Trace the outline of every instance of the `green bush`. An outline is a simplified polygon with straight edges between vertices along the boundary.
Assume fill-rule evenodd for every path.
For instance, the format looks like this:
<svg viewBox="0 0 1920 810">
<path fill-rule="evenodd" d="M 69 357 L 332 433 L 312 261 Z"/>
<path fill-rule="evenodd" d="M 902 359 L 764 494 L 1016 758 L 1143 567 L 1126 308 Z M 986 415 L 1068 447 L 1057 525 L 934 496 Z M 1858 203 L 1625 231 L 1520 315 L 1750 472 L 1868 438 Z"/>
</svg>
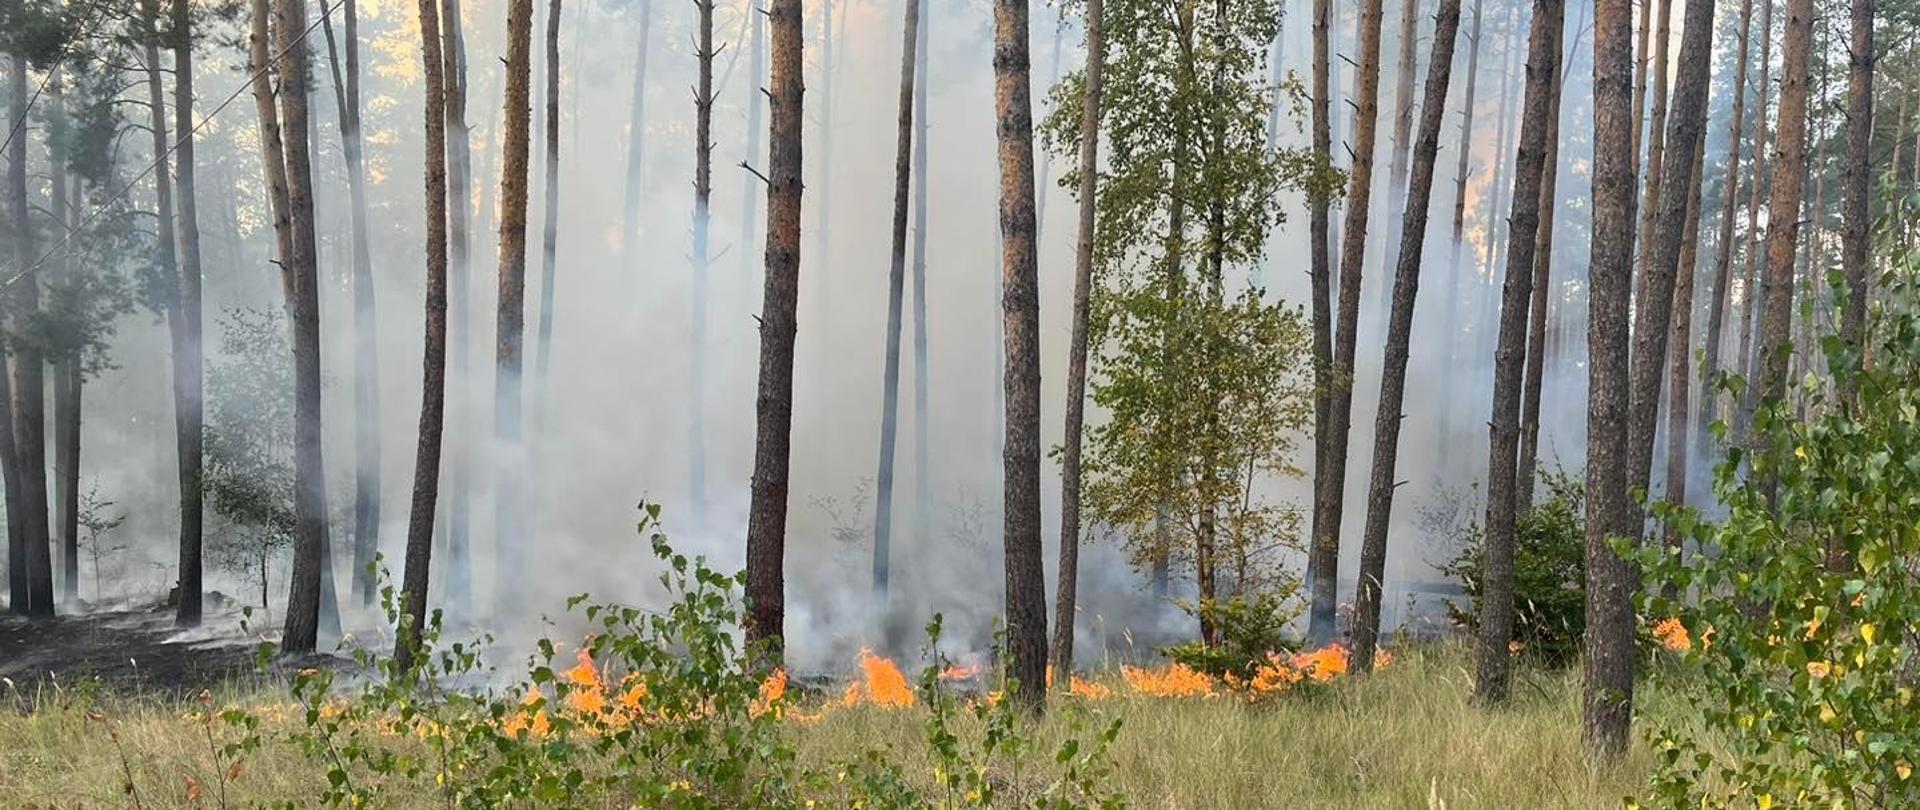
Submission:
<svg viewBox="0 0 1920 810">
<path fill-rule="evenodd" d="M 1813 377 L 1795 392 L 1800 402 L 1764 402 L 1754 421 L 1754 451 L 1732 450 L 1717 472 L 1715 490 L 1727 512 L 1717 523 L 1669 505 L 1659 509 L 1701 549 L 1685 556 L 1653 548 L 1640 554 L 1647 573 L 1645 616 L 1679 620 L 1686 629 L 1681 666 L 1658 668 L 1690 697 L 1693 720 L 1656 727 L 1650 735 L 1660 757 L 1648 804 L 1669 807 L 1920 807 L 1920 709 L 1914 694 L 1920 683 L 1920 529 L 1920 317 L 1914 316 L 1915 290 L 1904 281 L 1890 284 L 1886 316 L 1876 318 L 1869 342 L 1874 363 L 1862 371 L 1858 349 L 1832 336 L 1822 343 L 1835 386 Z M 1803 405 L 1810 417 L 1796 419 L 1794 405 Z"/>
<path fill-rule="evenodd" d="M 1218 630 L 1219 644 L 1210 645 L 1199 639 L 1165 648 L 1161 652 L 1170 659 L 1187 667 L 1217 677 L 1231 675 L 1243 681 L 1251 679 L 1256 669 L 1267 661 L 1268 652 L 1292 652 L 1298 647 L 1287 631 L 1288 625 L 1301 612 L 1291 589 L 1284 593 L 1265 590 L 1253 594 L 1238 594 L 1222 600 L 1206 600 L 1182 605 L 1188 612 L 1208 621 Z"/>
<path fill-rule="evenodd" d="M 1584 588 L 1584 483 L 1564 472 L 1542 473 L 1547 497 L 1517 518 L 1514 569 L 1515 620 L 1512 640 L 1524 656 L 1548 666 L 1566 666 L 1578 657 L 1585 625 Z M 1466 527 L 1458 554 L 1436 568 L 1461 586 L 1471 599 L 1466 607 L 1448 604 L 1449 617 L 1458 625 L 1476 630 L 1481 607 L 1483 528 L 1477 522 Z"/>
</svg>

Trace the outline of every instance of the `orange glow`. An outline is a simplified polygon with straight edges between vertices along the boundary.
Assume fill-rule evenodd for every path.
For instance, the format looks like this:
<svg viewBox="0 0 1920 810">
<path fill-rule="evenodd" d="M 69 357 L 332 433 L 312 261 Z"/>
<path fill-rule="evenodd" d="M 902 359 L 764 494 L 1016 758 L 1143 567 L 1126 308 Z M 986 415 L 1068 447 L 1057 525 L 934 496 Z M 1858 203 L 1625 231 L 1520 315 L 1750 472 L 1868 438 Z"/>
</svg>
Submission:
<svg viewBox="0 0 1920 810">
<path fill-rule="evenodd" d="M 1682 652 L 1691 649 L 1691 640 L 1687 628 L 1676 618 L 1668 618 L 1657 623 L 1653 630 L 1654 637 L 1662 646 L 1671 651 Z"/>
<path fill-rule="evenodd" d="M 850 707 L 864 702 L 884 708 L 894 709 L 912 707 L 916 699 L 907 680 L 898 667 L 889 659 L 873 655 L 870 650 L 863 649 L 860 654 L 860 665 L 865 679 L 849 684 L 841 699 L 842 704 Z"/>
<path fill-rule="evenodd" d="M 1211 695 L 1214 691 L 1215 679 L 1210 676 L 1174 662 L 1159 670 L 1125 666 L 1121 667 L 1123 677 L 1132 691 L 1139 694 L 1158 697 L 1183 697 Z"/>
<path fill-rule="evenodd" d="M 978 666 L 969 666 L 958 664 L 951 664 L 942 671 L 939 677 L 943 680 L 967 680 L 975 678 L 981 674 L 982 668 Z"/>
</svg>

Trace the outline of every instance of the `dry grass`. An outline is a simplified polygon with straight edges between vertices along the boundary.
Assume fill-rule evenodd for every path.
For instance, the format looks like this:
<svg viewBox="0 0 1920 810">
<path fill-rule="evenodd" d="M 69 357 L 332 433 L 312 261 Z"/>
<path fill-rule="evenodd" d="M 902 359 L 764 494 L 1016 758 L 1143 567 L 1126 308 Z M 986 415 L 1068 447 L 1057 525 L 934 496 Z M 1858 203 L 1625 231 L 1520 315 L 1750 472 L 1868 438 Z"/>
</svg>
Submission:
<svg viewBox="0 0 1920 810">
<path fill-rule="evenodd" d="M 1092 705 L 1126 722 L 1114 749 L 1116 782 L 1136 808 L 1424 808 L 1616 808 L 1642 785 L 1651 762 L 1643 745 L 1618 764 L 1594 765 L 1587 762 L 1578 739 L 1578 673 L 1522 672 L 1512 707 L 1488 713 L 1469 705 L 1470 679 L 1458 650 L 1405 653 L 1393 667 L 1371 678 L 1345 681 L 1310 694 L 1291 695 L 1252 706 L 1229 697 L 1167 699 L 1120 696 Z M 143 808 L 188 806 L 188 780 L 200 782 L 205 806 L 216 807 L 217 768 L 200 725 L 184 718 L 190 704 L 113 698 L 95 706 L 106 722 L 89 718 L 85 702 L 48 694 L 37 713 L 0 716 L 0 806 L 128 806 L 121 792 L 123 766 L 131 768 Z M 803 763 L 850 758 L 866 748 L 884 750 L 914 776 L 932 773 L 921 737 L 925 713 L 866 708 L 831 712 L 817 723 L 794 726 L 793 738 Z M 288 801 L 305 806 L 325 775 L 290 743 L 273 739 L 247 759 L 227 798 L 232 806 Z M 1068 712 L 1053 712 L 1038 735 L 1044 743 L 1064 735 Z M 1671 711 L 1671 701 L 1655 693 L 1646 703 L 1655 714 Z M 263 686 L 242 688 L 250 701 L 263 702 Z M 1032 756 L 1045 758 L 1051 749 L 1043 744 Z"/>
</svg>

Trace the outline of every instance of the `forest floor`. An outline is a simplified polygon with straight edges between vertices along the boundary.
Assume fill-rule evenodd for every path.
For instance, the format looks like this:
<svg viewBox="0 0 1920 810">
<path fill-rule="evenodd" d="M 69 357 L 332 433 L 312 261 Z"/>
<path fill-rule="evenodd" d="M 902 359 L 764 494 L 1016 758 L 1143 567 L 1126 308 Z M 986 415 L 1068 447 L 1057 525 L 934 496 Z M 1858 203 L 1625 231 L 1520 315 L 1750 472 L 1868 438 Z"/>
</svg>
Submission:
<svg viewBox="0 0 1920 810">
<path fill-rule="evenodd" d="M 1619 808 L 1624 797 L 1642 793 L 1654 757 L 1643 740 L 1619 763 L 1589 762 L 1580 741 L 1578 671 L 1520 670 L 1509 707 L 1487 712 L 1470 704 L 1471 679 L 1464 650 L 1446 646 L 1402 652 L 1395 664 L 1379 673 L 1252 704 L 1231 697 L 1157 698 L 1125 693 L 1116 672 L 1102 677 L 1116 693 L 1088 707 L 1125 723 L 1112 748 L 1112 786 L 1136 808 L 1330 808 L 1335 810 Z M 41 684 L 34 699 L 0 692 L 0 807 L 127 805 L 122 786 L 131 774 L 146 808 L 212 805 L 210 795 L 193 802 L 188 791 L 212 784 L 218 771 L 201 725 L 187 716 L 199 706 L 176 689 L 77 695 L 70 685 Z M 254 674 L 215 691 L 217 703 L 249 706 L 268 726 L 261 749 L 248 754 L 220 806 L 307 805 L 326 782 L 326 770 L 285 736 L 300 724 L 283 684 Z M 790 724 L 790 740 L 801 762 L 820 765 L 856 759 L 865 751 L 881 751 L 913 780 L 931 782 L 936 763 L 924 741 L 926 711 L 863 706 L 829 711 L 817 722 Z M 1051 765 L 1052 744 L 1076 732 L 1074 711 L 1054 711 L 1033 732 L 1035 765 Z M 1686 709 L 1674 695 L 1656 686 L 1642 690 L 1640 729 L 1682 716 Z M 252 655 L 221 650 L 196 663 L 195 677 Z M 93 646 L 98 657 L 141 652 L 152 640 Z M 162 654 L 142 664 L 143 678 L 157 679 Z M 0 666 L 19 669 L 6 647 L 0 647 Z M 980 732 L 962 725 L 963 740 Z M 418 795 L 423 807 L 436 804 L 430 796 Z M 802 706 L 832 698 L 807 697 Z"/>
</svg>

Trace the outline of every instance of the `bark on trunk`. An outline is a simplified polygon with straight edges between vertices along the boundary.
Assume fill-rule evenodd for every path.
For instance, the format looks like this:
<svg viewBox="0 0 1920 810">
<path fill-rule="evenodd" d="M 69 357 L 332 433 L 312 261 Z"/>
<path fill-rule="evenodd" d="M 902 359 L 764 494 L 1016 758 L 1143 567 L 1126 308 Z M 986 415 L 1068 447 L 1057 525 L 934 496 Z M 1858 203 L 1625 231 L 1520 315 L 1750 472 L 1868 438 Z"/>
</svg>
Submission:
<svg viewBox="0 0 1920 810">
<path fill-rule="evenodd" d="M 22 522 L 28 549 L 27 560 L 31 596 L 30 615 L 50 617 L 54 614 L 53 560 L 47 508 L 48 498 L 45 461 L 44 366 L 42 353 L 32 341 L 22 341 L 7 347 L 12 358 L 13 423 L 21 485 L 20 490 L 21 512 L 9 514 Z M 7 280 L 15 328 L 24 328 L 39 318 L 39 256 L 27 195 L 27 152 L 30 139 L 22 125 L 9 160 L 8 188 L 19 252 L 24 257 L 19 274 Z M 27 65 L 15 54 L 11 93 L 15 122 L 23 125 L 30 99 L 26 91 Z"/>
<path fill-rule="evenodd" d="M 1519 495 L 1517 487 L 1521 397 L 1529 311 L 1532 300 L 1548 143 L 1558 82 L 1565 0 L 1535 0 L 1529 41 L 1524 108 L 1515 163 L 1507 261 L 1496 350 L 1490 426 L 1486 521 L 1482 559 L 1481 601 L 1475 699 L 1484 705 L 1502 704 L 1508 696 L 1514 608 L 1514 563 Z"/>
<path fill-rule="evenodd" d="M 1662 188 L 1649 199 L 1656 204 L 1650 243 L 1643 244 L 1639 305 L 1635 312 L 1631 366 L 1628 489 L 1648 490 L 1660 409 L 1660 394 L 1668 357 L 1678 265 L 1686 235 L 1693 158 L 1704 137 L 1714 18 L 1713 0 L 1687 0 L 1678 67 L 1667 131 L 1662 136 L 1661 149 L 1678 157 L 1680 170 L 1662 172 Z"/>
<path fill-rule="evenodd" d="M 1354 362 L 1357 349 L 1359 303 L 1371 204 L 1372 171 L 1376 140 L 1383 0 L 1364 0 L 1359 10 L 1362 17 L 1358 65 L 1356 69 L 1358 114 L 1354 134 L 1354 155 L 1343 236 L 1333 375 L 1336 379 L 1329 415 L 1328 475 L 1319 498 L 1327 504 L 1327 513 L 1319 528 L 1337 543 L 1344 514 L 1344 486 L 1352 412 Z M 1377 637 L 1385 550 L 1383 541 L 1378 548 L 1363 544 L 1353 626 L 1355 652 L 1371 648 Z M 1364 671 L 1371 665 L 1370 654 L 1356 657 L 1355 665 Z"/>
<path fill-rule="evenodd" d="M 456 439 L 445 471 L 448 495 L 445 565 L 446 603 L 454 616 L 467 617 L 471 612 L 470 454 L 467 449 L 473 426 L 474 387 L 469 371 L 469 350 L 474 321 L 470 300 L 470 214 L 472 202 L 470 129 L 466 120 L 467 82 L 460 0 L 441 0 L 441 54 L 445 107 L 447 191 L 448 318 L 449 387 L 454 395 L 451 399 L 451 433 Z"/>
<path fill-rule="evenodd" d="M 401 596 L 402 624 L 394 653 L 402 670 L 412 666 L 416 635 L 425 623 L 436 507 L 438 501 L 446 391 L 448 247 L 447 114 L 446 72 L 436 0 L 418 0 L 424 79 L 426 262 L 426 289 L 424 323 L 423 388 Z M 454 206 L 463 208 L 465 200 L 457 200 Z"/>
<path fill-rule="evenodd" d="M 539 398 L 538 413 L 544 414 L 546 402 L 550 401 L 550 377 L 557 263 L 559 210 L 560 206 L 559 163 L 560 112 L 560 57 L 559 44 L 561 0 L 549 0 L 545 46 L 545 132 L 544 193 L 540 306 L 537 329 L 534 390 Z M 699 236 L 705 236 L 704 222 L 697 222 Z M 703 238 L 698 241 L 703 246 L 698 255 L 705 257 Z M 704 272 L 696 278 L 704 280 Z"/>
<path fill-rule="evenodd" d="M 1710 426 L 1716 420 L 1719 397 L 1714 382 L 1723 367 L 1721 355 L 1730 301 L 1731 270 L 1734 253 L 1735 223 L 1740 186 L 1741 142 L 1746 123 L 1745 99 L 1751 38 L 1753 0 L 1741 0 L 1739 40 L 1735 70 L 1725 186 L 1719 229 L 1719 251 L 1708 291 L 1708 321 L 1705 333 L 1705 365 L 1695 432 L 1698 452 L 1705 458 L 1712 441 Z"/>
<path fill-rule="evenodd" d="M 1459 314 L 1467 305 L 1461 282 L 1461 267 L 1468 197 L 1467 188 L 1472 166 L 1472 149 L 1458 148 L 1459 158 L 1456 174 L 1450 250 L 1444 293 L 1447 300 L 1441 338 L 1441 358 L 1451 367 L 1455 367 L 1461 326 Z M 1468 35 L 1468 56 L 1458 144 L 1472 144 L 1478 71 L 1483 29 L 1483 0 L 1473 0 L 1472 21 Z M 1450 374 L 1442 379 L 1439 407 L 1440 415 L 1435 437 L 1437 459 L 1447 459 L 1454 421 L 1452 414 L 1453 386 Z"/>
<path fill-rule="evenodd" d="M 1759 403 L 1779 400 L 1785 393 L 1788 360 L 1790 356 L 1789 328 L 1792 314 L 1793 281 L 1806 150 L 1809 66 L 1814 12 L 1812 0 L 1787 0 L 1778 120 L 1780 129 L 1773 162 L 1772 190 L 1770 198 L 1764 319 L 1755 342 L 1761 365 Z M 1771 502 L 1775 489 L 1771 474 L 1759 483 Z M 1765 452 L 1771 447 L 1764 436 L 1755 436 L 1756 452 Z"/>
<path fill-rule="evenodd" d="M 1081 529 L 1082 439 L 1085 417 L 1088 340 L 1096 216 L 1099 125 L 1101 120 L 1104 61 L 1103 0 L 1088 0 L 1085 12 L 1087 22 L 1078 175 L 1078 226 L 1062 459 L 1062 515 L 1052 661 L 1061 689 L 1070 691 L 1074 662 L 1078 561 Z"/>
<path fill-rule="evenodd" d="M 295 655 L 316 650 L 324 598 L 322 590 L 331 586 L 326 575 L 328 533 L 323 457 L 322 452 L 318 275 L 315 257 L 313 184 L 309 147 L 308 93 L 304 82 L 289 80 L 279 85 L 280 125 L 287 131 L 301 134 L 283 142 L 289 250 L 282 259 L 287 271 L 295 382 L 295 459 L 296 477 L 294 562 L 282 649 Z M 276 0 L 273 33 L 280 77 L 307 76 L 306 5 L 298 0 Z"/>
<path fill-rule="evenodd" d="M 1314 193 L 1310 200 L 1310 237 L 1311 312 L 1315 377 L 1314 447 L 1315 451 L 1314 484 L 1315 497 L 1312 518 L 1312 542 L 1308 565 L 1311 594 L 1309 617 L 1309 641 L 1317 645 L 1332 640 L 1336 632 L 1339 552 L 1339 534 L 1321 531 L 1330 513 L 1325 498 L 1331 473 L 1327 463 L 1332 395 L 1337 383 L 1333 376 L 1332 347 L 1330 224 L 1330 198 L 1325 193 Z M 1312 30 L 1314 58 L 1311 124 L 1315 162 L 1322 168 L 1332 166 L 1330 62 L 1329 32 L 1332 0 L 1314 0 Z"/>
<path fill-rule="evenodd" d="M 0 467 L 4 467 L 7 514 L 21 517 L 6 521 L 9 539 L 10 607 L 14 612 L 34 616 L 53 615 L 50 550 L 43 536 L 36 544 L 30 525 L 23 448 L 16 439 L 17 419 L 9 362 L 20 362 L 10 351 L 0 362 Z M 32 232 L 26 191 L 27 115 L 27 63 L 21 55 L 9 55 L 9 95 L 12 100 L 8 132 L 18 132 L 9 155 L 6 190 L 16 265 L 25 269 L 38 260 Z M 159 65 L 152 45 L 147 51 L 150 92 L 155 117 L 164 124 L 164 109 L 159 100 Z M 11 308 L 11 295 L 0 298 L 0 322 L 13 322 L 18 315 L 4 311 Z M 172 256 L 170 228 L 161 228 L 170 234 L 163 239 L 162 261 L 171 268 Z M 149 22 L 158 14 L 147 5 Z M 170 222 L 170 204 L 161 222 Z"/>
<path fill-rule="evenodd" d="M 1573 62 L 1566 52 L 1577 48 L 1577 40 L 1570 45 L 1563 45 L 1560 72 L 1550 102 L 1545 160 L 1538 204 L 1541 212 L 1534 257 L 1534 276 L 1526 352 L 1525 385 L 1522 394 L 1520 438 L 1516 491 L 1519 514 L 1530 512 L 1536 488 L 1539 450 L 1540 424 L 1551 312 L 1556 216 L 1559 200 L 1557 181 L 1559 173 L 1562 106 L 1564 92 Z M 1583 5 L 1575 32 L 1585 29 L 1586 9 Z"/>
<path fill-rule="evenodd" d="M 912 266 L 914 337 L 915 491 L 914 525 L 916 542 L 929 542 L 932 506 L 930 494 L 929 375 L 926 280 L 927 262 L 929 131 L 928 14 L 920 14 L 916 53 L 916 136 L 914 162 L 914 238 Z"/>
<path fill-rule="evenodd" d="M 173 0 L 171 7 L 174 47 L 175 170 L 177 186 L 175 220 L 178 253 L 174 294 L 168 318 L 173 351 L 172 363 L 180 514 L 178 570 L 180 597 L 175 622 L 183 627 L 199 624 L 202 605 L 203 423 L 202 265 L 196 203 L 193 67 L 190 1 Z M 77 581 L 77 558 L 73 573 Z"/>
<path fill-rule="evenodd" d="M 495 421 L 496 460 L 495 481 L 496 563 L 506 571 L 520 570 L 520 562 L 525 559 L 522 486 L 525 449 L 522 442 L 524 296 L 525 286 L 531 115 L 530 107 L 532 14 L 533 0 L 510 0 L 507 17 L 507 46 L 502 175 L 500 181 L 499 256 L 496 324 Z M 513 608 L 525 584 L 512 577 L 501 577 L 497 588 L 504 607 Z"/>
<path fill-rule="evenodd" d="M 1397 69 L 1395 87 L 1393 130 L 1391 135 L 1388 186 L 1387 230 L 1381 256 L 1381 267 L 1386 268 L 1389 253 L 1396 250 L 1401 243 L 1402 220 L 1407 201 L 1410 154 L 1410 141 L 1413 136 L 1415 83 L 1418 73 L 1416 51 L 1420 17 L 1418 0 L 1401 0 Z M 1393 285 L 1384 277 L 1379 287 L 1381 293 L 1380 308 L 1382 312 L 1390 311 Z"/>
<path fill-rule="evenodd" d="M 1440 0 L 1418 135 L 1413 147 L 1409 193 L 1400 233 L 1391 313 L 1387 331 L 1380 405 L 1376 419 L 1373 463 L 1362 552 L 1362 596 L 1378 593 L 1378 587 L 1365 584 L 1370 575 L 1377 584 L 1384 571 L 1387 532 L 1390 522 L 1409 347 L 1438 147 L 1460 18 L 1460 0 Z M 1352 664 L 1364 673 L 1371 670 L 1378 637 L 1378 597 L 1373 595 L 1372 616 L 1358 612 L 1354 631 Z"/>
<path fill-rule="evenodd" d="M 78 476 L 80 399 L 77 394 L 80 347 L 64 346 L 52 363 L 53 372 L 54 518 L 53 536 L 61 546 L 62 598 L 75 605 L 79 602 Z M 70 183 L 65 159 L 56 151 L 49 164 L 51 216 L 57 234 L 70 239 L 73 223 L 71 213 L 78 209 L 77 187 Z M 50 115 L 49 138 L 66 137 L 69 129 L 61 67 L 55 65 L 46 85 Z M 50 259 L 55 285 L 71 290 L 76 282 L 71 254 L 64 250 Z M 70 204 L 69 191 L 76 195 Z"/>
<path fill-rule="evenodd" d="M 784 612 L 784 563 L 792 416 L 793 366 L 799 286 L 803 93 L 801 0 L 770 0 L 771 58 L 767 233 L 757 401 L 755 461 L 746 545 L 747 641 L 768 644 L 769 666 L 780 662 Z"/>
<path fill-rule="evenodd" d="M 872 582 L 873 593 L 885 610 L 890 574 L 890 552 L 900 367 L 900 343 L 907 256 L 908 218 L 912 175 L 914 99 L 919 7 L 918 0 L 908 0 L 904 13 L 902 53 L 898 99 L 894 199 L 887 325 L 884 340 L 884 358 L 882 406 L 876 486 Z"/>
<path fill-rule="evenodd" d="M 1039 330 L 1033 146 L 1028 29 L 1028 0 L 995 0 L 995 100 L 1000 188 L 999 217 L 1002 235 L 1003 318 L 1005 339 L 1004 546 L 1008 676 L 1015 686 L 1013 700 L 1037 715 L 1044 706 L 1047 643 L 1040 521 L 1039 362 Z"/>
<path fill-rule="evenodd" d="M 706 451 L 705 446 L 706 331 L 707 297 L 710 269 L 709 247 L 711 227 L 711 119 L 713 99 L 712 61 L 714 53 L 712 38 L 712 0 L 694 0 L 698 18 L 697 50 L 698 78 L 694 96 L 696 127 L 695 194 L 692 229 L 692 292 L 690 325 L 691 371 L 689 408 L 689 504 L 693 526 L 705 526 Z"/>
<path fill-rule="evenodd" d="M 1848 301 L 1841 319 L 1841 336 L 1858 350 L 1864 346 L 1869 278 L 1867 272 L 1870 226 L 1871 152 L 1874 109 L 1873 85 L 1876 54 L 1873 29 L 1875 14 L 1874 0 L 1851 0 L 1851 41 L 1849 51 L 1849 67 L 1846 165 L 1842 265 L 1848 288 Z M 1850 400 L 1852 392 L 1849 388 L 1845 396 Z"/>
<path fill-rule="evenodd" d="M 1639 274 L 1644 277 L 1651 273 L 1646 266 L 1652 261 L 1655 252 L 1647 247 L 1655 238 L 1656 214 L 1660 212 L 1660 199 L 1665 162 L 1669 89 L 1669 64 L 1671 36 L 1671 0 L 1658 0 L 1653 20 L 1655 27 L 1652 56 L 1647 68 L 1652 77 L 1650 122 L 1646 134 L 1646 171 L 1641 190 L 1643 199 L 1638 208 L 1639 224 L 1637 231 L 1638 257 L 1642 265 Z M 1645 311 L 1644 297 L 1649 286 L 1639 282 L 1635 287 L 1636 311 Z"/>
<path fill-rule="evenodd" d="M 1705 138 L 1700 140 L 1690 164 L 1692 177 L 1687 187 L 1688 205 L 1672 305 L 1671 326 L 1666 363 L 1668 400 L 1665 501 L 1675 505 L 1685 505 L 1687 501 L 1689 466 L 1688 456 L 1691 370 L 1691 330 L 1701 214 L 1701 178 Z M 1663 533 L 1665 545 L 1677 554 L 1683 542 L 1677 523 L 1667 522 Z"/>
<path fill-rule="evenodd" d="M 1629 343 L 1628 324 L 1632 266 L 1636 161 L 1633 148 L 1631 0 L 1597 0 L 1595 8 L 1593 218 L 1590 273 L 1587 519 L 1585 540 L 1586 592 L 1586 627 L 1584 633 L 1583 736 L 1589 746 L 1609 757 L 1625 752 L 1634 686 L 1634 589 L 1631 567 L 1611 548 L 1612 537 L 1636 535 L 1638 524 L 1626 484 Z"/>
<path fill-rule="evenodd" d="M 766 75 L 766 53 L 765 12 L 757 2 L 749 6 L 749 86 L 747 94 L 746 166 L 763 165 L 764 148 L 763 143 L 764 125 L 763 110 Z M 757 237 L 756 222 L 759 218 L 759 203 L 762 191 L 759 178 L 751 172 L 742 171 L 742 208 L 739 242 L 736 248 L 739 254 L 741 291 L 750 290 L 755 256 L 751 249 Z"/>
<path fill-rule="evenodd" d="M 1762 277 L 1765 272 L 1766 251 L 1759 226 L 1759 211 L 1763 197 L 1762 180 L 1771 181 L 1768 144 L 1770 132 L 1767 113 L 1771 89 L 1770 76 L 1774 0 L 1763 0 L 1760 33 L 1760 62 L 1759 101 L 1755 116 L 1758 136 L 1750 168 L 1747 214 L 1746 255 L 1742 300 L 1742 331 L 1737 368 L 1747 383 L 1737 404 L 1732 437 L 1734 445 L 1745 445 L 1755 395 L 1760 381 L 1754 345 L 1760 311 L 1758 303 L 1763 294 Z"/>
<path fill-rule="evenodd" d="M 622 269 L 630 273 L 638 272 L 641 223 L 645 193 L 645 156 L 647 67 L 651 26 L 651 0 L 640 0 L 638 42 L 635 64 L 626 160 L 623 225 L 621 247 Z"/>
</svg>

